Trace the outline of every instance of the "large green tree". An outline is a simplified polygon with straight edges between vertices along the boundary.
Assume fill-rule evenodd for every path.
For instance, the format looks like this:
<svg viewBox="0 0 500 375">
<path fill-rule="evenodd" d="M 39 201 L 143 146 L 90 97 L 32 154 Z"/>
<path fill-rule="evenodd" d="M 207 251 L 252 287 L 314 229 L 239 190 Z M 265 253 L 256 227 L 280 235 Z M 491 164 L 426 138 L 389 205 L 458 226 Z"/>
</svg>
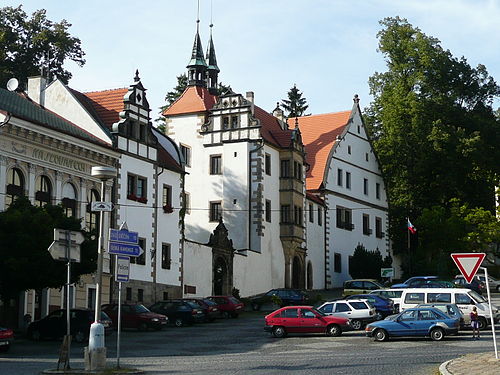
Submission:
<svg viewBox="0 0 500 375">
<path fill-rule="evenodd" d="M 5 301 L 18 296 L 19 292 L 30 289 L 38 290 L 48 287 L 60 287 L 66 283 L 66 266 L 64 262 L 53 260 L 47 249 L 53 241 L 53 229 L 58 228 L 77 231 L 81 230 L 80 220 L 73 218 L 69 218 L 64 215 L 62 207 L 58 206 L 51 206 L 39 207 L 33 206 L 27 198 L 21 197 L 13 202 L 8 209 L 0 213 L 0 257 L 2 261 L 0 267 L 0 298 Z M 92 238 L 90 233 L 83 232 L 86 239 L 81 246 L 81 263 L 72 263 L 72 282 L 77 281 L 81 275 L 94 272 L 96 268 L 97 252 L 97 242 Z"/>
<path fill-rule="evenodd" d="M 15 77 L 23 84 L 29 76 L 39 75 L 42 68 L 44 69 L 44 74 L 49 74 L 52 78 L 57 77 L 67 84 L 72 74 L 62 66 L 67 59 L 72 60 L 80 66 L 84 65 L 85 61 L 80 39 L 70 35 L 68 30 L 72 25 L 65 20 L 56 23 L 46 18 L 46 10 L 42 9 L 34 12 L 30 18 L 23 10 L 21 5 L 15 8 L 11 7 L 0 8 L 0 86 L 4 88 L 8 79 Z"/>
<path fill-rule="evenodd" d="M 304 94 L 296 87 L 295 83 L 294 86 L 288 91 L 287 95 L 288 99 L 282 99 L 281 105 L 285 112 L 285 116 L 289 118 L 298 117 L 305 115 L 305 112 L 308 108 L 307 102 L 306 98 L 302 96 Z"/>
<path fill-rule="evenodd" d="M 378 34 L 380 51 L 383 55 L 387 64 L 387 72 L 376 73 L 369 79 L 370 91 L 374 98 L 366 113 L 366 119 L 387 185 L 390 205 L 390 231 L 397 252 L 407 249 L 405 217 L 409 216 L 418 224 L 424 209 L 439 206 L 443 207 L 446 217 L 450 217 L 452 199 L 456 198 L 470 207 L 486 209 L 494 213 L 494 186 L 499 183 L 500 159 L 500 124 L 492 108 L 493 99 L 499 96 L 500 88 L 482 64 L 472 68 L 464 57 L 457 58 L 441 46 L 439 40 L 429 36 L 403 19 L 398 17 L 381 20 L 382 29 Z M 411 245 L 425 247 L 424 238 L 419 238 L 419 242 Z"/>
</svg>

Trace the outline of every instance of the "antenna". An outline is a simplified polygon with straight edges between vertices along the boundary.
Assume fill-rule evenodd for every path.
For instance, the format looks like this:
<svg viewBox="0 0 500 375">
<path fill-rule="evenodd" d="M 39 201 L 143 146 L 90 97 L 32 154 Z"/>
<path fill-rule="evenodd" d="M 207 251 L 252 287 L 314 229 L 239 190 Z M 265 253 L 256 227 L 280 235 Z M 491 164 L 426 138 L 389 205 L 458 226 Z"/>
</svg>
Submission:
<svg viewBox="0 0 500 375">
<path fill-rule="evenodd" d="M 16 91 L 19 86 L 19 82 L 16 78 L 12 78 L 8 81 L 6 86 L 8 90 L 12 92 Z"/>
</svg>

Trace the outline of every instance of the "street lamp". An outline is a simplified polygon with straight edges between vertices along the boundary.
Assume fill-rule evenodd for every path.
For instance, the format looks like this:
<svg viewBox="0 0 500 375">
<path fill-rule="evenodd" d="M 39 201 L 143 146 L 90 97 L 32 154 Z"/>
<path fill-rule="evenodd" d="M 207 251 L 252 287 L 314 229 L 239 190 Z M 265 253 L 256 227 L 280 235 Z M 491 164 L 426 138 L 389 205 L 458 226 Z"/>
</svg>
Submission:
<svg viewBox="0 0 500 375">
<path fill-rule="evenodd" d="M 100 217 L 97 264 L 96 279 L 96 290 L 95 313 L 94 323 L 91 325 L 89 337 L 89 343 L 90 369 L 93 370 L 100 368 L 104 368 L 106 357 L 104 341 L 104 326 L 100 323 L 101 317 L 101 300 L 102 282 L 103 260 L 103 250 L 104 246 L 103 242 L 104 222 L 104 211 L 100 211 Z M 101 201 L 105 201 L 105 182 L 117 176 L 117 168 L 97 166 L 91 168 L 91 176 L 98 178 L 101 182 Z"/>
</svg>

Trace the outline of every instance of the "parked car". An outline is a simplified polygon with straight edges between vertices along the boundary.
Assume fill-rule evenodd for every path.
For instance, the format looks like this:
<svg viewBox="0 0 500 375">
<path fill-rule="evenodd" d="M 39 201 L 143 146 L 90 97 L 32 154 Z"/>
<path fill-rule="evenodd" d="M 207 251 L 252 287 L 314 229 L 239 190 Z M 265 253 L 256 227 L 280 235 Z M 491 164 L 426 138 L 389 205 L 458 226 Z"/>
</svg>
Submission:
<svg viewBox="0 0 500 375">
<path fill-rule="evenodd" d="M 365 332 L 368 337 L 372 337 L 377 341 L 385 341 L 390 337 L 413 336 L 428 336 L 435 341 L 440 341 L 447 335 L 457 334 L 459 329 L 460 321 L 456 318 L 452 318 L 435 308 L 426 307 L 424 308 L 414 308 L 408 309 L 398 314 L 392 318 L 371 323 L 366 326 Z"/>
<path fill-rule="evenodd" d="M 300 290 L 296 289 L 288 289 L 281 288 L 277 289 L 273 289 L 267 292 L 252 296 L 249 297 L 251 304 L 253 310 L 256 311 L 260 310 L 261 306 L 267 303 L 273 302 L 273 296 L 279 297 L 281 301 L 281 307 L 291 305 L 302 305 L 306 304 L 309 298 L 307 294 Z"/>
<path fill-rule="evenodd" d="M 488 282 L 490 290 L 491 291 L 493 291 L 500 292 L 500 281 L 489 275 L 488 276 Z M 477 275 L 477 276 L 481 282 L 485 283 L 486 281 L 486 280 L 484 275 Z"/>
<path fill-rule="evenodd" d="M 43 339 L 58 339 L 62 337 L 66 334 L 67 326 L 67 316 L 66 309 L 59 309 L 52 312 L 43 318 L 30 323 L 27 329 L 27 337 L 36 341 Z M 89 334 L 91 325 L 95 319 L 95 312 L 88 309 L 79 309 L 75 308 L 70 310 L 70 332 L 74 341 L 81 343 L 87 341 Z M 105 330 L 105 334 L 111 334 L 113 322 L 105 312 L 101 312 L 101 321 Z"/>
<path fill-rule="evenodd" d="M 386 297 L 380 295 L 372 294 L 356 294 L 358 295 L 353 295 L 346 298 L 346 300 L 353 300 L 357 299 L 366 300 L 376 309 L 377 319 L 382 319 L 389 315 L 394 314 L 398 312 L 394 306 L 394 302 L 390 299 Z"/>
<path fill-rule="evenodd" d="M 173 323 L 175 326 L 180 327 L 187 325 L 191 325 L 195 323 L 199 323 L 205 321 L 205 316 L 199 305 L 191 301 L 186 301 L 179 299 L 175 300 L 167 300 L 155 303 L 148 308 L 153 312 L 167 316 L 169 322 Z"/>
<path fill-rule="evenodd" d="M 197 304 L 199 309 L 201 309 L 203 313 L 205 322 L 213 322 L 216 318 L 220 317 L 220 314 L 217 303 L 211 300 L 204 298 L 184 298 L 183 300 L 192 302 Z"/>
<path fill-rule="evenodd" d="M 344 317 L 350 319 L 350 325 L 353 329 L 358 330 L 362 329 L 365 324 L 376 320 L 376 309 L 364 300 L 357 299 L 355 300 L 338 300 L 324 303 L 316 309 L 326 315 L 341 317 Z"/>
<path fill-rule="evenodd" d="M 440 280 L 435 279 L 437 280 L 431 279 L 433 280 L 420 280 L 416 282 L 411 285 L 412 288 L 453 288 L 458 287 L 453 283 L 448 281 Z"/>
<path fill-rule="evenodd" d="M 220 312 L 223 318 L 227 318 L 231 317 L 236 319 L 240 313 L 244 311 L 244 304 L 233 296 L 210 296 L 206 298 L 216 303 Z"/>
<path fill-rule="evenodd" d="M 447 315 L 453 318 L 458 318 L 460 322 L 460 328 L 463 329 L 466 325 L 470 325 L 470 315 L 465 316 L 456 304 L 442 303 L 430 303 L 428 304 L 420 304 L 416 307 L 432 307 L 436 308 Z"/>
<path fill-rule="evenodd" d="M 3 352 L 8 351 L 14 339 L 14 334 L 13 330 L 9 328 L 5 328 L 0 326 L 0 352 Z"/>
<path fill-rule="evenodd" d="M 342 332 L 350 329 L 349 320 L 346 318 L 326 315 L 310 306 L 289 306 L 278 309 L 265 317 L 265 323 L 264 330 L 271 333 L 278 338 L 284 337 L 290 333 L 323 333 L 329 336 L 340 336 Z"/>
<path fill-rule="evenodd" d="M 141 304 L 122 304 L 121 313 L 121 328 L 133 328 L 145 331 L 149 329 L 161 330 L 168 323 L 168 319 L 165 315 L 152 312 Z M 112 303 L 114 304 L 106 304 L 102 306 L 102 310 L 112 318 L 114 327 L 117 327 L 118 319 L 118 304 Z"/>
<path fill-rule="evenodd" d="M 485 283 L 480 280 L 478 276 L 476 276 L 472 279 L 470 283 L 467 283 L 467 280 L 461 275 L 457 275 L 453 281 L 453 283 L 457 285 L 457 287 L 461 288 L 465 288 L 473 290 L 478 293 L 482 295 L 486 290 L 486 286 Z"/>
<path fill-rule="evenodd" d="M 404 289 L 394 289 L 390 288 L 392 289 L 380 289 L 372 291 L 368 294 L 373 294 L 382 296 L 391 299 L 394 303 L 394 308 L 395 312 L 399 312 L 400 310 L 401 296 L 403 292 Z"/>
<path fill-rule="evenodd" d="M 356 294 L 367 294 L 371 292 L 369 291 L 380 289 L 384 289 L 385 287 L 377 281 L 372 279 L 356 279 L 354 280 L 345 281 L 344 284 L 343 297 Z"/>
<path fill-rule="evenodd" d="M 429 280 L 439 280 L 438 276 L 417 276 L 407 279 L 404 283 L 396 284 L 392 285 L 391 288 L 409 288 L 414 287 L 422 283 L 422 281 Z"/>
</svg>

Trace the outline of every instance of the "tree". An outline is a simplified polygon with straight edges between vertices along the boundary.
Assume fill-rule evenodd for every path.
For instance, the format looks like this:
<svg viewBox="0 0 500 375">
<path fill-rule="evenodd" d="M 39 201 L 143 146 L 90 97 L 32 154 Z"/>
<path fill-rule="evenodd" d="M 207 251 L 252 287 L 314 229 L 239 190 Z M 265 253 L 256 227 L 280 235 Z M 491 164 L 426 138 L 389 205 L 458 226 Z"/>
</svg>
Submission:
<svg viewBox="0 0 500 375">
<path fill-rule="evenodd" d="M 371 251 L 366 249 L 362 244 L 358 244 L 355 249 L 352 257 L 349 262 L 349 272 L 352 278 L 356 279 L 361 278 L 381 279 L 381 268 L 391 267 L 392 261 L 391 257 L 387 256 L 383 259 L 379 249 Z"/>
<path fill-rule="evenodd" d="M 81 66 L 85 65 L 84 53 L 81 48 L 81 40 L 70 35 L 68 30 L 72 25 L 65 20 L 56 23 L 48 20 L 44 9 L 35 11 L 29 19 L 21 5 L 16 8 L 10 7 L 0 8 L 0 84 L 3 88 L 9 79 L 15 77 L 22 83 L 26 82 L 29 76 L 39 75 L 42 68 L 51 77 L 57 77 L 66 84 L 73 75 L 62 66 L 68 58 Z"/>
<path fill-rule="evenodd" d="M 494 213 L 494 187 L 499 183 L 500 169 L 499 158 L 500 124 L 492 108 L 493 99 L 500 95 L 500 88 L 482 64 L 472 68 L 465 58 L 454 58 L 449 50 L 444 50 L 437 39 L 426 35 L 403 18 L 385 18 L 380 22 L 383 27 L 378 34 L 380 52 L 384 55 L 388 70 L 383 73 L 376 73 L 369 79 L 370 91 L 375 98 L 366 111 L 366 122 L 387 184 L 390 207 L 390 231 L 395 251 L 406 255 L 406 217 L 410 216 L 418 225 L 424 210 L 439 206 L 443 208 L 443 220 L 450 218 L 451 201 L 455 198 L 472 208 L 482 208 Z M 424 238 L 419 236 L 418 249 L 412 249 L 412 253 L 425 247 Z M 429 265 L 430 258 L 422 260 Z M 453 227 L 446 230 L 453 233 Z"/>
<path fill-rule="evenodd" d="M 308 107 L 306 103 L 306 99 L 302 97 L 303 93 L 299 91 L 295 84 L 287 93 L 288 99 L 283 99 L 281 105 L 285 112 L 286 117 L 290 118 L 303 116 Z"/>
<path fill-rule="evenodd" d="M 61 206 L 53 206 L 39 207 L 33 206 L 27 198 L 22 197 L 15 200 L 8 209 L 0 213 L 0 257 L 2 261 L 0 276 L 0 298 L 5 301 L 18 296 L 19 292 L 30 289 L 39 290 L 48 287 L 55 288 L 60 287 L 66 283 L 66 263 L 53 260 L 47 249 L 53 240 L 53 229 L 57 228 L 81 231 L 80 219 L 66 217 Z M 72 281 L 76 282 L 82 274 L 93 273 L 96 269 L 97 247 L 96 239 L 92 240 L 89 232 L 83 232 L 86 239 L 81 246 L 81 263 L 72 263 Z"/>
</svg>

